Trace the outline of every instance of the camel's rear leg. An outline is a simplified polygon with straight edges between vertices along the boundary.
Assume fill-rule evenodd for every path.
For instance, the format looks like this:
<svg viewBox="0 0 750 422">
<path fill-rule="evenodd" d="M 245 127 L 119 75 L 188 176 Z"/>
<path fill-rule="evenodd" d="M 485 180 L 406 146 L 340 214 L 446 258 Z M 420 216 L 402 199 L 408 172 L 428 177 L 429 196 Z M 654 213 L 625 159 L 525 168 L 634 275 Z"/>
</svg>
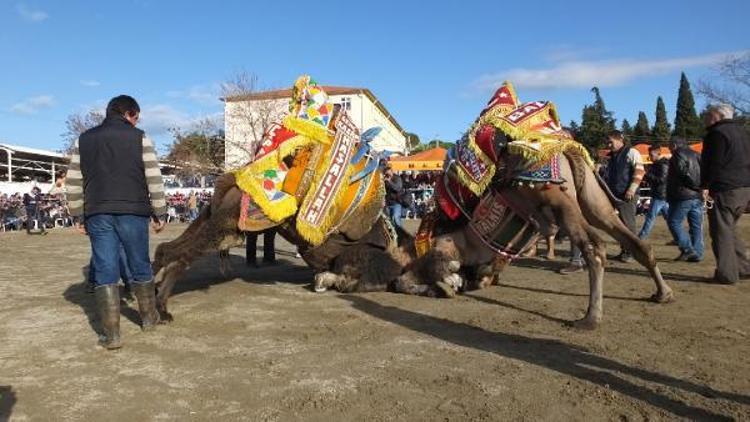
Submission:
<svg viewBox="0 0 750 422">
<path fill-rule="evenodd" d="M 588 268 L 589 284 L 590 289 L 588 309 L 584 318 L 575 322 L 574 327 L 588 329 L 595 329 L 603 318 L 603 288 L 604 268 L 606 261 L 606 251 L 602 240 L 586 221 L 578 206 L 573 199 L 567 196 L 561 196 L 559 202 L 555 208 L 555 212 L 557 219 L 569 233 L 570 239 L 581 251 Z"/>
<path fill-rule="evenodd" d="M 638 262 L 648 270 L 656 285 L 657 292 L 650 298 L 659 303 L 671 302 L 675 298 L 672 289 L 666 284 L 656 263 L 652 247 L 641 240 L 627 228 L 614 211 L 614 208 L 610 206 L 612 212 L 603 214 L 591 211 L 587 212 L 586 216 L 593 226 L 606 232 L 622 245 L 625 249 L 630 250 L 637 262 Z"/>
<path fill-rule="evenodd" d="M 642 241 L 623 224 L 616 212 L 607 194 L 599 184 L 593 172 L 583 160 L 579 158 L 565 156 L 569 165 L 562 168 L 563 173 L 571 173 L 563 175 L 575 179 L 577 188 L 568 192 L 572 196 L 577 197 L 577 201 L 588 223 L 610 235 L 626 249 L 632 252 L 634 258 L 648 270 L 657 287 L 657 292 L 651 297 L 654 301 L 662 303 L 671 301 L 674 297 L 673 291 L 665 282 L 657 266 L 653 252 L 650 246 Z M 577 171 L 573 169 L 573 165 L 577 167 Z M 569 158 L 573 158 L 573 163 Z"/>
</svg>

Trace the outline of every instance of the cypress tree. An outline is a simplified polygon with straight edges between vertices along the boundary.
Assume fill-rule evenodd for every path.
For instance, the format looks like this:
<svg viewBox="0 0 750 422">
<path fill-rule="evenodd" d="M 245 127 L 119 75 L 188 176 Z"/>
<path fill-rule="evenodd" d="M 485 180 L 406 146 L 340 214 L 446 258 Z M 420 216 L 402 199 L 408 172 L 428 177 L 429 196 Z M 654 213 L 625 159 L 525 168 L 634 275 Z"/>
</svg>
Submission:
<svg viewBox="0 0 750 422">
<path fill-rule="evenodd" d="M 629 136 L 633 135 L 633 129 L 627 119 L 623 119 L 621 126 L 621 131 L 624 135 Z"/>
<path fill-rule="evenodd" d="M 633 136 L 637 139 L 644 140 L 650 136 L 650 128 L 648 120 L 646 115 L 643 111 L 639 111 L 637 123 L 633 129 Z"/>
<path fill-rule="evenodd" d="M 656 114 L 656 119 L 652 131 L 653 141 L 665 141 L 669 140 L 670 134 L 670 125 L 667 119 L 667 115 L 666 110 L 663 99 L 660 95 L 657 99 Z"/>
<path fill-rule="evenodd" d="M 583 107 L 582 114 L 582 119 L 579 134 L 580 142 L 592 148 L 600 148 L 604 143 L 609 132 L 615 129 L 615 120 L 613 117 L 613 113 L 607 110 L 598 88 L 594 86 L 591 90 L 595 97 L 594 103 Z"/>
<path fill-rule="evenodd" d="M 689 82 L 684 72 L 681 75 L 677 101 L 673 135 L 689 139 L 700 138 L 703 134 L 703 126 L 701 121 L 696 112 L 694 99 Z"/>
</svg>

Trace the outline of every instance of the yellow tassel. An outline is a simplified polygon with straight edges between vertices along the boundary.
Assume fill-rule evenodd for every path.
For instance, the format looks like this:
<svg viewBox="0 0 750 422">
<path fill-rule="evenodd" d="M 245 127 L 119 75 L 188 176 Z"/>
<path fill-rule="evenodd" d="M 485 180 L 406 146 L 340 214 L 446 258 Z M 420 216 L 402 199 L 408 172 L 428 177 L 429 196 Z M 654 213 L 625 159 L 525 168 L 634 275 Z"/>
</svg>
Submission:
<svg viewBox="0 0 750 422">
<path fill-rule="evenodd" d="M 282 121 L 283 126 L 290 130 L 313 139 L 321 143 L 328 145 L 332 144 L 333 133 L 326 128 L 326 127 L 308 120 L 301 119 L 293 116 L 286 116 Z"/>
</svg>

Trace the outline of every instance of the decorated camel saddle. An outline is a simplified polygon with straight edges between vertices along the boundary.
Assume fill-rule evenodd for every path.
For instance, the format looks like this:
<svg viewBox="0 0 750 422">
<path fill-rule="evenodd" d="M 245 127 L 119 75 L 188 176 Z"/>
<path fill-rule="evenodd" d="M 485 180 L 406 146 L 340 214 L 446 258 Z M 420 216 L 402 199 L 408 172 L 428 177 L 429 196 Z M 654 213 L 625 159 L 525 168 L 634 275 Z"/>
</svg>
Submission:
<svg viewBox="0 0 750 422">
<path fill-rule="evenodd" d="M 506 186 L 537 188 L 542 189 L 565 182 L 560 173 L 559 154 L 574 151 L 582 155 L 589 164 L 593 165 L 585 147 L 573 139 L 572 135 L 562 127 L 554 104 L 548 101 L 520 102 L 511 83 L 506 81 L 494 94 L 483 111 L 464 136 L 449 152 L 445 164 L 445 174 L 436 186 L 437 214 L 425 219 L 417 234 L 417 251 L 423 254 L 430 249 L 433 223 L 441 217 L 451 220 L 468 219 L 470 227 L 486 245 L 500 254 L 512 258 L 516 257 L 538 237 L 536 225 L 522 210 L 505 200 L 495 187 Z"/>
<path fill-rule="evenodd" d="M 324 90 L 306 74 L 295 81 L 288 114 L 265 135 L 253 161 L 235 172 L 237 184 L 243 192 L 241 215 L 238 225 L 243 231 L 258 231 L 273 227 L 293 218 L 297 232 L 313 246 L 321 244 L 329 235 L 344 226 L 352 216 L 365 209 L 373 211 L 382 208 L 384 192 L 380 171 L 376 171 L 381 157 L 370 150 L 369 144 L 380 132 L 381 128 L 372 128 L 361 134 L 345 111 L 333 106 Z M 354 225 L 362 231 L 371 228 Z"/>
</svg>

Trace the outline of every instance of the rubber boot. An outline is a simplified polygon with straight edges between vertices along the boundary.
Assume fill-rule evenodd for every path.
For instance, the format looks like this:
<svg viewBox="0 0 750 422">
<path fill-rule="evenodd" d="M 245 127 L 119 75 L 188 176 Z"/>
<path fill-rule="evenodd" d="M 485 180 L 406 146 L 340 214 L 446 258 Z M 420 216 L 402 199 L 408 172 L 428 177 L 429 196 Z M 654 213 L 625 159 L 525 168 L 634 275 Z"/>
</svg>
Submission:
<svg viewBox="0 0 750 422">
<path fill-rule="evenodd" d="M 152 330 L 159 322 L 160 318 L 156 306 L 155 286 L 153 281 L 143 283 L 139 282 L 132 282 L 131 286 L 138 303 L 139 312 L 142 322 L 142 330 L 147 331 Z"/>
<path fill-rule="evenodd" d="M 107 349 L 117 349 L 121 347 L 120 330 L 120 309 L 119 286 L 116 283 L 105 285 L 95 287 L 95 296 L 97 309 L 100 319 L 104 335 L 100 336 L 99 344 Z"/>
</svg>

